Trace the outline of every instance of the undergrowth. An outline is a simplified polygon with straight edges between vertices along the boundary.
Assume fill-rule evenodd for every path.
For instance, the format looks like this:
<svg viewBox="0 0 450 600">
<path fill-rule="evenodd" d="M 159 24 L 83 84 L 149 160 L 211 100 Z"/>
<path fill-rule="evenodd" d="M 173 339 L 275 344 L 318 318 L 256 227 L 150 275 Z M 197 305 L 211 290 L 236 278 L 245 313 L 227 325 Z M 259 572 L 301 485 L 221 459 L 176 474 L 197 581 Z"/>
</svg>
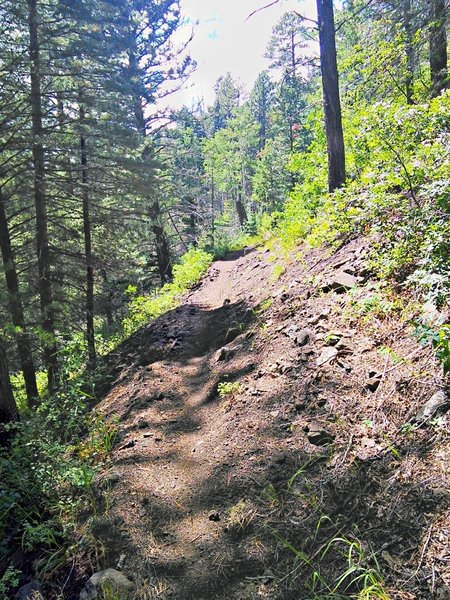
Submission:
<svg viewBox="0 0 450 600">
<path fill-rule="evenodd" d="M 13 381 L 22 419 L 13 426 L 11 447 L 0 449 L 0 565 L 14 549 L 21 548 L 30 565 L 34 558 L 39 577 L 48 576 L 63 569 L 82 552 L 96 564 L 102 552 L 93 536 L 79 526 L 83 514 L 92 513 L 97 510 L 94 488 L 95 475 L 106 462 L 118 436 L 117 422 L 114 418 L 107 420 L 91 407 L 95 401 L 95 385 L 104 375 L 101 363 L 93 374 L 85 371 L 84 340 L 82 334 L 66 341 L 60 353 L 60 362 L 64 366 L 60 376 L 59 389 L 51 395 L 45 390 L 44 374 L 38 376 L 42 399 L 36 411 L 28 411 L 22 378 L 17 375 Z M 130 299 L 127 316 L 123 320 L 121 332 L 108 339 L 97 338 L 100 352 L 106 353 L 139 328 L 177 305 L 182 295 L 200 279 L 213 260 L 212 254 L 200 249 L 190 249 L 173 268 L 173 281 L 148 296 L 136 296 L 133 289 L 129 289 Z M 10 599 L 14 589 L 30 575 L 11 568 L 0 573 L 0 600 Z"/>
<path fill-rule="evenodd" d="M 128 292 L 131 298 L 128 309 L 128 314 L 123 321 L 123 328 L 122 337 L 126 338 L 143 326 L 176 306 L 182 294 L 199 281 L 213 260 L 213 256 L 204 250 L 192 248 L 182 256 L 179 263 L 173 267 L 173 280 L 151 294 L 146 296 L 140 295 L 134 295 L 137 289 L 130 286 Z"/>
<path fill-rule="evenodd" d="M 373 104 L 345 114 L 348 179 L 346 186 L 329 195 L 326 191 L 326 172 L 323 166 L 324 154 L 318 150 L 322 127 L 319 113 L 310 117 L 310 125 L 315 131 L 315 142 L 305 151 L 294 155 L 289 167 L 298 181 L 283 211 L 264 218 L 260 224 L 260 239 L 265 241 L 274 254 L 291 255 L 301 241 L 312 248 L 324 245 L 335 247 L 350 237 L 361 234 L 367 235 L 371 242 L 368 267 L 381 282 L 388 281 L 395 292 L 407 291 L 418 307 L 430 302 L 437 310 L 446 309 L 450 297 L 450 90 L 440 96 L 422 104 L 410 106 L 394 102 Z M 371 296 L 355 303 L 353 309 L 363 315 L 378 312 L 380 317 L 401 310 L 395 297 L 374 292 Z M 434 346 L 438 358 L 448 373 L 450 363 L 447 324 L 431 323 L 424 338 Z"/>
</svg>

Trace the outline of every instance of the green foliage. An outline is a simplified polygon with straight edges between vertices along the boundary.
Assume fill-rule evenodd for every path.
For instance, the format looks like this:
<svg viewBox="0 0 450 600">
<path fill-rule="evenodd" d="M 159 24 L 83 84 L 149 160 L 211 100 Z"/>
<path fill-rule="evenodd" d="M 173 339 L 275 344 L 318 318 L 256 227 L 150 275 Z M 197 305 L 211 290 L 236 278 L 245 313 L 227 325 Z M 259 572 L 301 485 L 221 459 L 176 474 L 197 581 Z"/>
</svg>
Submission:
<svg viewBox="0 0 450 600">
<path fill-rule="evenodd" d="M 450 373 L 450 324 L 445 324 L 434 330 L 429 327 L 421 325 L 416 328 L 416 335 L 421 342 L 426 344 L 431 343 L 437 358 L 442 365 L 444 374 Z"/>
<path fill-rule="evenodd" d="M 9 600 L 12 596 L 12 591 L 18 586 L 20 576 L 20 572 L 15 569 L 8 567 L 0 579 L 0 600 Z"/>
<path fill-rule="evenodd" d="M 367 291 L 364 289 L 349 290 L 348 296 L 349 314 L 352 315 L 356 314 L 365 318 L 369 318 L 374 317 L 379 319 L 383 319 L 394 314 L 402 311 L 404 307 L 402 299 L 391 292 L 386 287 L 379 283 L 374 290 Z"/>
<path fill-rule="evenodd" d="M 274 533 L 278 543 L 293 553 L 299 565 L 305 571 L 304 582 L 313 600 L 342 600 L 346 599 L 361 600 L 389 600 L 389 595 L 386 589 L 375 554 L 371 550 L 368 554 L 362 544 L 353 534 L 347 536 L 337 535 L 332 537 L 323 545 L 321 551 L 315 552 L 312 556 L 295 546 L 276 531 Z M 345 566 L 331 581 L 325 574 L 325 565 L 332 563 L 338 561 Z M 316 527 L 316 537 L 318 535 L 323 523 L 331 523 L 330 517 L 323 515 L 318 521 Z"/>
<path fill-rule="evenodd" d="M 217 387 L 217 392 L 218 390 L 219 397 L 223 398 L 227 396 L 233 396 L 241 391 L 241 384 L 238 382 L 220 382 Z"/>
<path fill-rule="evenodd" d="M 191 286 L 198 282 L 211 263 L 213 258 L 212 255 L 201 249 L 192 248 L 182 256 L 179 264 L 175 265 L 173 269 L 173 282 L 164 285 L 160 290 L 154 291 L 150 296 L 138 296 L 133 298 L 130 303 L 128 313 L 123 322 L 123 336 L 127 337 L 162 314 L 174 308 L 179 300 L 182 294 L 188 290 Z"/>
<path fill-rule="evenodd" d="M 64 386 L 52 395 L 44 397 L 36 412 L 23 419 L 18 427 L 10 449 L 0 449 L 0 557 L 8 553 L 9 548 L 20 544 L 26 553 L 39 551 L 41 557 L 40 570 L 48 572 L 63 566 L 77 550 L 75 542 L 80 534 L 76 529 L 76 514 L 92 506 L 92 487 L 97 470 L 107 458 L 113 446 L 117 433 L 116 422 L 106 422 L 99 414 L 89 412 L 89 403 L 92 397 L 83 390 L 89 384 L 79 378 L 70 378 L 70 373 L 65 373 Z"/>
<path fill-rule="evenodd" d="M 298 176 L 299 180 L 275 225 L 273 233 L 287 249 L 304 239 L 311 246 L 331 243 L 354 232 L 375 233 L 379 241 L 373 248 L 371 266 L 381 278 L 393 278 L 417 290 L 428 299 L 434 299 L 438 305 L 445 303 L 449 296 L 450 218 L 450 162 L 448 158 L 448 130 L 450 126 L 450 91 L 422 104 L 407 107 L 399 102 L 353 106 L 346 116 L 345 125 L 348 141 L 348 161 L 353 172 L 347 186 L 331 195 L 325 193 L 323 142 L 319 114 L 311 113 L 309 123 L 314 135 L 314 141 L 307 150 L 294 156 L 290 168 Z M 321 155 L 323 165 L 317 164 Z"/>
</svg>

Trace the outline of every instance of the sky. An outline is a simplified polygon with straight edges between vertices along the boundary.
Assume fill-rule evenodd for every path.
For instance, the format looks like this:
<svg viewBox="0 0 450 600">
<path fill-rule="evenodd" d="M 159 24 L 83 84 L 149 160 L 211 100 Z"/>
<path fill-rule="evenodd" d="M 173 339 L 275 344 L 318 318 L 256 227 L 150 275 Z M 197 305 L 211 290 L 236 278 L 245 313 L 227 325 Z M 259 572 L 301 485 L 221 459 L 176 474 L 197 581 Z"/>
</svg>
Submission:
<svg viewBox="0 0 450 600">
<path fill-rule="evenodd" d="M 182 15 L 192 23 L 197 23 L 194 28 L 194 37 L 189 48 L 189 53 L 197 63 L 197 68 L 185 89 L 170 98 L 170 104 L 175 108 L 185 104 L 189 106 L 203 97 L 206 107 L 214 101 L 214 85 L 218 78 L 228 72 L 250 92 L 258 74 L 268 66 L 268 61 L 263 57 L 274 25 L 284 13 L 290 10 L 295 10 L 315 19 L 315 0 L 281 0 L 278 4 L 260 11 L 248 18 L 252 12 L 270 3 L 270 0 L 181 0 Z"/>
</svg>

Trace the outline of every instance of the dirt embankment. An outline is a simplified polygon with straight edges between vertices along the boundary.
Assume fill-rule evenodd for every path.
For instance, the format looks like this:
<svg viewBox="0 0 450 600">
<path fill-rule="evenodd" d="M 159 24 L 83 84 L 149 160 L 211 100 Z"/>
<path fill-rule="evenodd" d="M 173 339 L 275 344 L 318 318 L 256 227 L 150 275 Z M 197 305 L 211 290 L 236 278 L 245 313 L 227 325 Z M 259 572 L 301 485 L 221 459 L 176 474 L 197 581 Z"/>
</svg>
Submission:
<svg viewBox="0 0 450 600">
<path fill-rule="evenodd" d="M 190 600 L 351 598 L 372 577 L 394 600 L 449 599 L 450 561 L 449 464 L 448 417 L 438 415 L 445 409 L 441 402 L 432 415 L 413 420 L 429 399 L 444 388 L 440 370 L 430 348 L 420 346 L 411 335 L 411 328 L 399 318 L 398 306 L 387 304 L 366 266 L 367 240 L 354 240 L 329 257 L 315 250 L 288 264 L 281 278 L 267 251 L 251 249 L 214 263 L 201 285 L 186 296 L 182 306 L 154 322 L 125 343 L 113 363 L 114 382 L 99 408 L 105 416 L 119 418 L 120 439 L 97 485 L 103 504 L 90 529 L 105 548 L 103 568 L 119 565 L 136 586 L 137 598 Z M 350 560 L 356 569 L 344 578 Z"/>
</svg>

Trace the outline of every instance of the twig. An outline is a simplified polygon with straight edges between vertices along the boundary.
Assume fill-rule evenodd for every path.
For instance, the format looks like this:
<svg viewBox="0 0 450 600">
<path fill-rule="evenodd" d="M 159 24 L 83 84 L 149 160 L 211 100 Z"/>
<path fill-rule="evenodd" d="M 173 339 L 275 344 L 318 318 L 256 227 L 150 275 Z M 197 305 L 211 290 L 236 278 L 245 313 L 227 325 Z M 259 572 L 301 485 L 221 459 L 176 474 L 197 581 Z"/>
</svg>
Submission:
<svg viewBox="0 0 450 600">
<path fill-rule="evenodd" d="M 432 532 L 433 527 L 432 523 L 429 528 L 428 534 L 426 539 L 424 543 L 420 558 L 420 559 L 415 573 L 416 577 L 421 567 L 426 550 L 429 544 Z"/>
<path fill-rule="evenodd" d="M 251 13 L 249 15 L 246 20 L 247 21 L 253 16 L 259 12 L 261 12 L 261 11 L 271 7 L 279 3 L 282 0 L 274 0 L 268 4 L 255 10 Z"/>
<path fill-rule="evenodd" d="M 343 457 L 341 461 L 339 466 L 343 466 L 345 463 L 347 457 L 352 445 L 354 436 L 355 435 L 351 434 L 349 440 L 348 444 Z"/>
</svg>

